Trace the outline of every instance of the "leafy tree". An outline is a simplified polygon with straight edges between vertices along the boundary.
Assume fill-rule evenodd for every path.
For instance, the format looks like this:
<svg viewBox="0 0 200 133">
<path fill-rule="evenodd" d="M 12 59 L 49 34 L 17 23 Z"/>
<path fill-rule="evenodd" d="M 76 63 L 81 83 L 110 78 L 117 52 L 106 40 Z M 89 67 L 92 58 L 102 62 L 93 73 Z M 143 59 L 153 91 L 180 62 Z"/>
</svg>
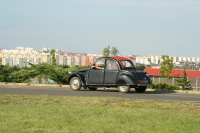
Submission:
<svg viewBox="0 0 200 133">
<path fill-rule="evenodd" d="M 9 75 L 13 72 L 15 71 L 19 71 L 21 69 L 17 66 L 14 66 L 12 67 L 8 65 L 0 65 L 0 82 L 11 82 L 13 81 L 9 79 Z"/>
<path fill-rule="evenodd" d="M 0 80 L 1 82 L 5 82 L 8 81 L 7 78 L 10 72 L 9 69 L 10 71 L 10 66 L 8 65 L 0 65 Z"/>
<path fill-rule="evenodd" d="M 33 68 L 35 70 L 40 73 L 38 73 L 37 77 L 38 76 L 38 79 L 39 81 L 39 78 L 42 78 L 41 74 L 42 75 L 44 76 L 45 75 L 49 77 L 51 79 L 59 84 L 66 84 L 68 79 L 68 72 L 67 68 L 63 69 L 62 67 L 53 65 L 54 64 L 43 63 L 39 65 L 36 65 L 29 63 Z M 40 75 L 39 77 L 38 74 L 39 75 Z"/>
<path fill-rule="evenodd" d="M 34 77 L 39 74 L 39 72 L 35 70 L 28 68 L 30 69 L 22 69 L 18 71 L 13 71 L 8 77 L 10 82 L 25 83 L 31 82 L 30 81 L 31 79 L 29 78 Z"/>
<path fill-rule="evenodd" d="M 170 76 L 173 66 L 173 60 L 172 56 L 171 59 L 168 55 L 164 55 L 161 57 L 163 61 L 160 68 L 161 76 L 165 77 L 170 78 Z"/>
<path fill-rule="evenodd" d="M 55 54 L 55 50 L 53 48 L 50 53 L 52 60 L 52 65 L 56 66 L 56 61 Z"/>
<path fill-rule="evenodd" d="M 78 70 L 88 68 L 87 66 L 73 66 L 67 69 L 69 72 L 74 72 Z"/>
<path fill-rule="evenodd" d="M 148 88 L 157 89 L 162 89 L 173 90 L 177 90 L 180 88 L 176 85 L 172 85 L 164 83 L 154 83 L 154 85 L 152 86 L 148 86 Z"/>
<path fill-rule="evenodd" d="M 119 55 L 119 51 L 116 47 L 112 47 L 111 51 L 111 55 L 114 56 L 115 56 Z"/>
<path fill-rule="evenodd" d="M 183 78 L 177 79 L 176 80 L 177 83 L 178 81 L 177 85 L 182 87 L 184 91 L 186 89 L 191 89 L 190 80 L 187 79 L 187 74 L 185 68 L 184 69 L 182 77 Z"/>
<path fill-rule="evenodd" d="M 137 70 L 144 70 L 146 68 L 144 64 L 137 64 L 136 67 Z"/>
<path fill-rule="evenodd" d="M 110 46 L 109 45 L 105 48 L 104 49 L 102 55 L 105 56 L 109 56 L 110 54 Z"/>
<path fill-rule="evenodd" d="M 57 83 L 60 84 L 67 84 L 68 82 L 68 77 L 69 77 L 68 73 L 69 71 L 73 72 L 78 70 L 81 69 L 86 68 L 86 66 L 75 66 L 67 68 L 65 68 L 62 66 L 54 66 L 53 64 L 43 63 L 39 65 L 35 65 L 30 63 L 29 64 L 34 68 L 32 69 L 38 72 L 37 79 L 39 81 L 42 79 L 40 78 L 46 79 L 47 77 L 51 79 Z"/>
<path fill-rule="evenodd" d="M 38 83 L 41 83 L 42 80 L 48 80 L 48 78 L 51 79 L 59 84 L 67 84 L 68 80 L 68 71 L 74 72 L 80 69 L 88 68 L 85 66 L 76 66 L 72 67 L 66 66 L 56 66 L 52 64 L 45 63 L 39 64 L 41 65 L 36 65 L 29 63 L 28 64 L 32 66 L 29 68 L 20 68 L 17 66 L 11 67 L 8 65 L 0 65 L 0 82 L 12 82 L 23 83 L 27 83 L 31 81 L 31 78 L 35 77 L 36 78 Z"/>
<path fill-rule="evenodd" d="M 110 56 L 111 53 L 111 56 L 117 56 L 119 54 L 119 50 L 115 47 L 111 47 L 113 48 L 110 50 L 110 46 L 109 45 L 105 48 L 104 49 L 102 53 L 103 56 Z"/>
</svg>

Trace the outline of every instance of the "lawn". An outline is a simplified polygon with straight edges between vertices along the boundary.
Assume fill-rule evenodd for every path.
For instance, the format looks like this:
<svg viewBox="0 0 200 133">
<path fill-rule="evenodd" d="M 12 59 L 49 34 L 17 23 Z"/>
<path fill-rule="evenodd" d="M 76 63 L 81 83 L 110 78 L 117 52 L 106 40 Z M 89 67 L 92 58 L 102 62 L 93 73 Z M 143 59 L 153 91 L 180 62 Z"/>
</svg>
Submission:
<svg viewBox="0 0 200 133">
<path fill-rule="evenodd" d="M 200 131 L 200 103 L 192 102 L 169 101 L 145 100 L 136 100 L 117 98 L 76 97 L 62 96 L 38 96 L 16 95 L 0 95 L 0 133 L 71 133 L 134 133 L 183 133 L 196 133 Z"/>
</svg>

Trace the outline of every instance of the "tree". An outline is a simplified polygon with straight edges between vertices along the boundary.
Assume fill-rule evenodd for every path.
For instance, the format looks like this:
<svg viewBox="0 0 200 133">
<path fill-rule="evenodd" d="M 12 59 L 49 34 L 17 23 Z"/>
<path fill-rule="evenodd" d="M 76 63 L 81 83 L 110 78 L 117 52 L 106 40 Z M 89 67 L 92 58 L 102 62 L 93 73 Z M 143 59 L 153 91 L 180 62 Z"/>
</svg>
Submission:
<svg viewBox="0 0 200 133">
<path fill-rule="evenodd" d="M 142 70 L 142 71 L 146 68 L 144 64 L 137 64 L 136 67 L 137 70 Z"/>
<path fill-rule="evenodd" d="M 10 71 L 10 66 L 8 65 L 0 65 L 0 82 L 4 82 L 8 81 L 7 78 L 10 72 L 9 69 Z"/>
<path fill-rule="evenodd" d="M 30 68 L 31 69 L 22 69 L 18 71 L 13 71 L 8 77 L 8 78 L 10 82 L 24 83 L 28 83 L 32 80 L 30 78 L 34 77 L 39 74 L 39 71 L 34 70 Z"/>
<path fill-rule="evenodd" d="M 160 68 L 161 76 L 165 77 L 170 78 L 170 76 L 173 66 L 173 60 L 172 56 L 171 58 L 167 55 L 162 55 L 161 59 L 163 60 L 163 61 Z"/>
<path fill-rule="evenodd" d="M 102 55 L 105 56 L 109 56 L 110 54 L 110 46 L 109 45 L 105 48 L 104 49 Z"/>
<path fill-rule="evenodd" d="M 112 47 L 111 51 L 111 55 L 114 56 L 115 56 L 119 55 L 119 51 L 116 47 Z"/>
<path fill-rule="evenodd" d="M 52 62 L 52 65 L 56 66 L 55 51 L 53 48 L 50 53 L 52 60 L 51 64 Z"/>
<path fill-rule="evenodd" d="M 110 50 L 110 46 L 109 45 L 105 48 L 104 49 L 102 55 L 105 56 L 110 56 L 111 53 L 111 56 L 117 56 L 119 54 L 119 50 L 115 47 L 111 47 L 113 48 Z"/>
<path fill-rule="evenodd" d="M 67 84 L 68 82 L 68 77 L 69 77 L 68 73 L 69 71 L 73 72 L 78 70 L 81 69 L 88 68 L 85 66 L 75 66 L 68 68 L 63 68 L 63 66 L 56 66 L 52 64 L 45 63 L 39 64 L 41 65 L 36 65 L 29 63 L 32 67 L 32 69 L 38 72 L 38 75 L 35 76 L 37 76 L 37 80 L 41 80 L 40 79 L 45 77 L 46 78 L 52 79 L 54 81 L 58 84 Z"/>
<path fill-rule="evenodd" d="M 184 69 L 182 77 L 183 78 L 177 79 L 176 80 L 177 83 L 178 81 L 177 85 L 182 87 L 183 90 L 187 89 L 191 89 L 190 80 L 187 79 L 187 74 L 185 68 Z"/>
<path fill-rule="evenodd" d="M 39 65 L 36 65 L 29 63 L 32 67 L 32 69 L 38 72 L 38 74 L 34 76 L 37 76 L 38 79 L 36 80 L 41 80 L 39 79 L 44 77 L 44 76 L 49 78 L 58 83 L 59 84 L 66 84 L 68 80 L 68 72 L 67 68 L 63 69 L 62 67 L 53 65 L 54 64 L 43 63 Z"/>
</svg>

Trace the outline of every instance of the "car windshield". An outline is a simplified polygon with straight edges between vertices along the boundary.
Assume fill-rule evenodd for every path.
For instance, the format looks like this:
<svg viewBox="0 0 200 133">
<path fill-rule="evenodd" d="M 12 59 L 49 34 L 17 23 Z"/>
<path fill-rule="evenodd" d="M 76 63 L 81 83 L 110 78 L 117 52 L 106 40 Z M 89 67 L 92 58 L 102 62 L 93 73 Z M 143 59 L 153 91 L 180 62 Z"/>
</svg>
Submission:
<svg viewBox="0 0 200 133">
<path fill-rule="evenodd" d="M 121 65 L 122 63 L 123 67 L 132 67 L 133 68 L 134 67 L 135 68 L 134 64 L 129 60 L 121 60 Z"/>
</svg>

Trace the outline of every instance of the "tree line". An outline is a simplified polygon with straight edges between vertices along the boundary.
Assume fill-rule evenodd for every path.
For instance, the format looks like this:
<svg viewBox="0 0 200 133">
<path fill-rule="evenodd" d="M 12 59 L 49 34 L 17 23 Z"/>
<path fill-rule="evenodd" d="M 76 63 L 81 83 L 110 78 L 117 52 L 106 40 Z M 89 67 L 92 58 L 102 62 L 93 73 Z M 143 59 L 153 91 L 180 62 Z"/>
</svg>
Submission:
<svg viewBox="0 0 200 133">
<path fill-rule="evenodd" d="M 0 82 L 5 82 L 24 83 L 30 83 L 32 77 L 38 79 L 36 80 L 47 79 L 45 80 L 50 79 L 54 81 L 58 84 L 67 84 L 68 82 L 68 72 L 73 72 L 80 69 L 87 68 L 86 66 L 75 66 L 71 67 L 67 66 L 57 66 L 53 64 L 43 63 L 39 65 L 36 65 L 29 63 L 32 66 L 29 68 L 19 68 L 18 66 L 14 66 L 12 67 L 8 65 L 0 65 Z"/>
</svg>

